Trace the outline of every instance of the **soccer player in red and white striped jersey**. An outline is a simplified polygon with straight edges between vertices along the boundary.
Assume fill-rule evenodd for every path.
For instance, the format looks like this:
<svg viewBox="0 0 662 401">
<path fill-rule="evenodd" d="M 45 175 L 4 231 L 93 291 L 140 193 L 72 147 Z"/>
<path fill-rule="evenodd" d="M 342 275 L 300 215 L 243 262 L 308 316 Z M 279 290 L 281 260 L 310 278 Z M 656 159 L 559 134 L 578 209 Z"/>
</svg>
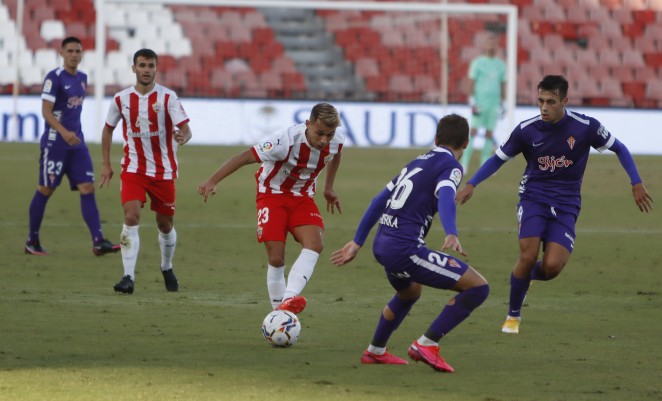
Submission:
<svg viewBox="0 0 662 401">
<path fill-rule="evenodd" d="M 205 200 L 216 192 L 216 184 L 245 165 L 257 163 L 262 163 L 256 174 L 257 188 L 257 241 L 265 244 L 268 258 L 267 287 L 273 309 L 284 309 L 299 314 L 307 303 L 300 294 L 310 278 L 323 247 L 323 219 L 313 199 L 316 189 L 316 180 L 321 171 L 328 166 L 324 191 L 328 211 L 334 212 L 336 207 L 341 214 L 340 202 L 333 188 L 336 174 L 339 167 L 344 138 L 338 113 L 334 106 L 326 103 L 314 105 L 309 119 L 305 122 L 277 132 L 271 137 L 226 161 L 220 168 L 198 187 L 198 192 Z M 285 244 L 288 231 L 302 246 L 302 252 L 292 266 L 287 281 L 285 277 Z"/>
<path fill-rule="evenodd" d="M 113 173 L 110 161 L 110 150 L 113 132 L 121 121 L 124 142 L 121 175 L 121 195 L 124 212 L 124 222 L 121 239 L 124 276 L 114 287 L 117 292 L 132 293 L 134 288 L 135 268 L 140 242 L 138 233 L 141 211 L 148 194 L 151 200 L 151 208 L 156 214 L 162 260 L 161 267 L 167 291 L 178 291 L 178 282 L 172 269 L 172 260 L 176 245 L 177 236 L 173 225 L 175 209 L 175 181 L 178 172 L 177 149 L 189 141 L 192 135 L 188 124 L 189 119 L 175 92 L 155 82 L 158 56 L 151 49 L 141 49 L 134 54 L 132 70 L 136 75 L 136 84 L 116 94 L 111 103 L 102 133 L 103 166 L 99 186 L 110 183 Z"/>
</svg>

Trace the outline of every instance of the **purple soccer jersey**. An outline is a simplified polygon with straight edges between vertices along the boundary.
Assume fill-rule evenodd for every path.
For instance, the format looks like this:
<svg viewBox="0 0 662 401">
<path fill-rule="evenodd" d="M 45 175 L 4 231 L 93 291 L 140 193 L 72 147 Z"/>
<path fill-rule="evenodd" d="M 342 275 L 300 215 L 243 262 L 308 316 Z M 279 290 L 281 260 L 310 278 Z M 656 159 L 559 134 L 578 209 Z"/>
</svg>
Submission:
<svg viewBox="0 0 662 401">
<path fill-rule="evenodd" d="M 555 124 L 543 122 L 540 116 L 521 122 L 512 132 L 509 138 L 497 149 L 496 154 L 500 159 L 507 161 L 522 153 L 527 163 L 520 185 L 519 191 L 521 199 L 538 202 L 573 213 L 578 214 L 581 207 L 581 186 L 591 147 L 602 153 L 613 144 L 616 138 L 597 120 L 591 117 L 566 110 L 565 116 Z"/>
<path fill-rule="evenodd" d="M 41 99 L 54 103 L 53 109 L 53 113 L 63 126 L 67 129 L 75 133 L 80 138 L 81 142 L 78 146 L 84 146 L 84 139 L 81 127 L 81 117 L 82 107 L 86 92 L 87 82 L 87 74 L 78 71 L 76 75 L 72 75 L 63 68 L 59 67 L 49 72 L 46 76 L 44 81 Z M 42 147 L 48 143 L 56 146 L 71 147 L 59 134 L 46 123 L 44 132 L 41 139 Z"/>
<path fill-rule="evenodd" d="M 378 222 L 379 226 L 374 240 L 373 249 L 376 253 L 389 253 L 402 250 L 401 254 L 408 257 L 407 251 L 411 251 L 426 244 L 424 239 L 428 232 L 438 208 L 438 192 L 443 186 L 451 187 L 455 192 L 462 179 L 462 169 L 460 164 L 448 149 L 442 147 L 438 147 L 425 154 L 419 156 L 402 169 L 401 173 L 386 185 L 391 192 L 391 196 Z"/>
</svg>

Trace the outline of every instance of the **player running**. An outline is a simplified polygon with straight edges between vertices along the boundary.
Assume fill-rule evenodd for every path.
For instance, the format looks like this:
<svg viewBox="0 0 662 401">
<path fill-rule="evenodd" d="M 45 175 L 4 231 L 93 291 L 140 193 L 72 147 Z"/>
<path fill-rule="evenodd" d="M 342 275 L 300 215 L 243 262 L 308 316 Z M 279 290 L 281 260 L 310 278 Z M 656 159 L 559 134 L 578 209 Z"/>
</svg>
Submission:
<svg viewBox="0 0 662 401">
<path fill-rule="evenodd" d="M 512 132 L 508 140 L 497 150 L 495 155 L 482 165 L 461 191 L 457 193 L 456 200 L 462 205 L 471 198 L 475 187 L 493 174 L 507 161 L 522 153 L 527 163 L 519 188 L 520 201 L 517 207 L 520 255 L 511 275 L 509 311 L 501 332 L 514 334 L 519 332 L 522 305 L 532 280 L 548 281 L 559 275 L 567 263 L 574 248 L 575 238 L 575 226 L 581 207 L 581 185 L 591 147 L 601 152 L 609 149 L 615 153 L 630 179 L 634 201 L 642 212 L 652 211 L 653 200 L 644 186 L 629 150 L 596 119 L 565 109 L 568 102 L 568 81 L 562 76 L 547 75 L 538 85 L 538 101 L 540 115 L 520 123 Z M 537 260 L 542 247 L 542 260 Z"/>
</svg>

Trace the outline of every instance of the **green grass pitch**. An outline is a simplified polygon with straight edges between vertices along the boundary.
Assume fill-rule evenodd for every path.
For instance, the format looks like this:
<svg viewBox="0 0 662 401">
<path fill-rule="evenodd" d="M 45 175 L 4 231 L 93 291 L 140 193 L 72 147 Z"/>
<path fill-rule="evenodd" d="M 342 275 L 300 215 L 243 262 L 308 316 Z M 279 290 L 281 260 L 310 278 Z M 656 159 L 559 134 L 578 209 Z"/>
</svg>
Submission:
<svg viewBox="0 0 662 401">
<path fill-rule="evenodd" d="M 218 186 L 218 194 L 205 205 L 196 192 L 197 186 L 227 158 L 246 148 L 185 146 L 179 153 L 181 176 L 178 182 L 177 216 L 178 245 L 174 262 L 180 285 L 179 293 L 165 292 L 159 268 L 160 259 L 154 215 L 147 207 L 143 212 L 135 294 L 130 296 L 115 294 L 111 287 L 122 275 L 120 254 L 93 257 L 89 235 L 81 217 L 78 195 L 61 186 L 49 203 L 41 233 L 42 243 L 52 254 L 46 258 L 23 255 L 22 247 L 27 233 L 28 205 L 36 187 L 39 147 L 35 144 L 1 143 L 0 148 L 0 401 L 44 400 L 456 400 L 460 401 L 563 400 L 662 400 L 662 364 L 660 338 L 662 331 L 662 210 L 642 215 L 632 200 L 628 178 L 615 156 L 592 155 L 584 178 L 582 213 L 578 222 L 576 249 L 565 271 L 554 281 L 534 284 L 526 301 L 520 335 L 504 335 L 499 329 L 507 311 L 509 275 L 518 255 L 515 209 L 522 159 L 513 160 L 477 189 L 472 201 L 458 208 L 460 238 L 470 261 L 491 283 L 491 296 L 467 321 L 441 341 L 443 356 L 457 369 L 455 374 L 441 374 L 420 363 L 406 366 L 363 366 L 358 359 L 370 340 L 380 311 L 393 294 L 368 246 L 351 265 L 339 268 L 328 263 L 329 254 L 349 241 L 368 202 L 420 149 L 399 150 L 346 148 L 336 183 L 344 214 L 329 215 L 317 197 L 326 222 L 325 249 L 305 293 L 310 303 L 300 317 L 304 326 L 299 342 L 290 349 L 273 349 L 261 338 L 260 323 L 270 309 L 266 292 L 266 257 L 263 247 L 255 242 L 254 177 L 257 165 L 244 168 Z M 425 288 L 421 299 L 388 344 L 390 351 L 404 358 L 409 344 L 423 332 L 453 293 Z M 96 190 L 106 236 L 117 242 L 123 218 L 119 198 L 119 143 L 112 148 L 117 173 L 109 189 Z M 659 206 L 662 178 L 661 157 L 636 156 L 641 175 Z M 430 247 L 440 247 L 444 236 L 437 220 L 427 239 Z M 299 252 L 298 244 L 288 240 L 288 267 Z M 91 145 L 97 176 L 100 170 L 100 147 Z"/>
</svg>

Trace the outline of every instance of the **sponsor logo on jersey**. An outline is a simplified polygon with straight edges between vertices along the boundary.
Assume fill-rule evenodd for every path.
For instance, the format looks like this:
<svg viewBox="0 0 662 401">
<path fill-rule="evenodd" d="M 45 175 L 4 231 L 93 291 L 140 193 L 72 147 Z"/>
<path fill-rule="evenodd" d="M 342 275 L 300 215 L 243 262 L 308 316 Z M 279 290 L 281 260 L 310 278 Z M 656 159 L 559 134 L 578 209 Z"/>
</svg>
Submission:
<svg viewBox="0 0 662 401">
<path fill-rule="evenodd" d="M 44 93 L 50 93 L 50 92 L 52 88 L 52 82 L 50 79 L 46 79 L 44 83 L 43 90 Z"/>
<path fill-rule="evenodd" d="M 271 141 L 265 141 L 259 145 L 259 148 L 261 152 L 267 152 L 272 150 L 274 146 L 274 143 Z"/>
<path fill-rule="evenodd" d="M 72 96 L 74 97 L 69 97 L 67 101 L 67 108 L 71 109 L 77 107 L 82 106 L 84 100 L 84 96 Z"/>
<path fill-rule="evenodd" d="M 567 141 L 568 144 L 571 150 L 574 148 L 575 142 L 575 138 L 571 136 L 570 136 Z"/>
<path fill-rule="evenodd" d="M 379 220 L 379 224 L 385 225 L 392 228 L 398 228 L 398 218 L 388 214 L 382 214 L 382 215 Z"/>
<path fill-rule="evenodd" d="M 604 138 L 604 139 L 608 139 L 608 138 L 610 135 L 609 131 L 602 125 L 601 125 L 598 130 L 598 134 Z"/>
<path fill-rule="evenodd" d="M 391 272 L 390 274 L 395 277 L 402 279 L 407 279 L 411 277 L 409 273 L 405 271 L 401 271 L 403 272 Z"/>
<path fill-rule="evenodd" d="M 558 168 L 562 168 L 571 166 L 574 161 L 567 159 L 565 155 L 558 158 L 554 156 L 547 156 L 539 157 L 538 160 L 539 166 L 538 166 L 540 170 L 545 171 L 549 170 L 550 172 L 554 172 Z"/>
<path fill-rule="evenodd" d="M 132 137 L 151 137 L 158 136 L 162 134 L 165 134 L 165 131 L 142 132 L 136 132 L 132 131 L 127 133 L 127 136 Z"/>
<path fill-rule="evenodd" d="M 566 232 L 565 235 L 565 237 L 569 239 L 571 243 L 571 248 L 575 249 L 574 248 L 574 239 L 570 234 Z"/>
<path fill-rule="evenodd" d="M 452 170 L 449 179 L 454 183 L 456 187 L 459 186 L 462 179 L 462 173 L 460 169 L 455 168 L 455 169 Z"/>
</svg>

